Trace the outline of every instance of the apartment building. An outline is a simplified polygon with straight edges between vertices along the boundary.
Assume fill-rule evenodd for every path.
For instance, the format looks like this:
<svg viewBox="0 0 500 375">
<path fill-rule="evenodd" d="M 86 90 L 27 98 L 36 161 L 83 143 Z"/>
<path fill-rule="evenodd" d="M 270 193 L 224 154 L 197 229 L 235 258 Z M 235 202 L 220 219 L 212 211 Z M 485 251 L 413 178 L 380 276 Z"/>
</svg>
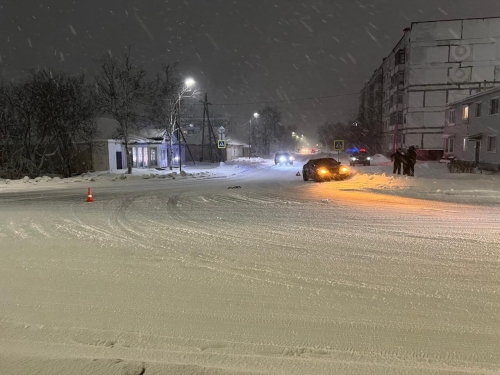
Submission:
<svg viewBox="0 0 500 375">
<path fill-rule="evenodd" d="M 421 156 L 430 159 L 440 159 L 443 154 L 443 131 L 445 124 L 445 108 L 447 104 L 474 94 L 482 90 L 500 85 L 500 18 L 449 20 L 411 23 L 411 27 L 404 30 L 404 35 L 383 62 L 381 67 L 383 79 L 382 124 L 374 123 L 369 125 L 382 128 L 381 135 L 384 152 L 391 152 L 394 148 L 418 145 Z M 360 108 L 365 106 L 360 103 Z"/>
</svg>

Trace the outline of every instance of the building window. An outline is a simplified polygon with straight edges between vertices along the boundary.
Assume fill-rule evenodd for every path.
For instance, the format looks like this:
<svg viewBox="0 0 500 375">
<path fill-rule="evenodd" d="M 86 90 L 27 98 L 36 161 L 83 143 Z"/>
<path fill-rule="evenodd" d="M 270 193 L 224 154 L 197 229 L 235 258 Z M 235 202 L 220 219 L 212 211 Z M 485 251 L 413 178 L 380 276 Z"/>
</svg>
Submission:
<svg viewBox="0 0 500 375">
<path fill-rule="evenodd" d="M 462 151 L 466 151 L 467 149 L 467 142 L 468 142 L 467 138 L 463 138 Z"/>
<path fill-rule="evenodd" d="M 464 120 L 468 120 L 469 118 L 469 113 L 470 105 L 464 105 L 462 109 L 462 119 Z"/>
<path fill-rule="evenodd" d="M 490 113 L 491 115 L 496 114 L 498 114 L 499 106 L 499 99 L 497 98 L 495 99 L 491 99 L 490 102 Z"/>
<path fill-rule="evenodd" d="M 402 112 L 398 112 L 397 115 L 397 120 L 398 124 L 403 124 L 404 119 L 403 118 L 403 114 Z"/>
<path fill-rule="evenodd" d="M 396 55 L 396 65 L 405 64 L 406 58 L 405 54 L 405 50 L 403 49 L 402 49 L 398 51 Z"/>
<path fill-rule="evenodd" d="M 482 103 L 476 103 L 475 108 L 475 117 L 481 117 L 482 109 Z"/>
<path fill-rule="evenodd" d="M 487 139 L 487 151 L 490 152 L 496 152 L 497 142 L 497 136 L 488 136 Z"/>
<path fill-rule="evenodd" d="M 454 138 L 447 138 L 445 142 L 445 152 L 448 153 L 453 153 L 454 151 Z"/>
<path fill-rule="evenodd" d="M 402 71 L 400 71 L 397 78 L 398 80 L 398 84 L 400 85 L 404 85 L 404 72 Z"/>
<path fill-rule="evenodd" d="M 450 125 L 450 126 L 455 124 L 455 110 L 453 109 L 448 112 L 448 125 Z"/>
<path fill-rule="evenodd" d="M 398 94 L 397 98 L 398 104 L 403 104 L 403 96 L 402 94 Z"/>
</svg>

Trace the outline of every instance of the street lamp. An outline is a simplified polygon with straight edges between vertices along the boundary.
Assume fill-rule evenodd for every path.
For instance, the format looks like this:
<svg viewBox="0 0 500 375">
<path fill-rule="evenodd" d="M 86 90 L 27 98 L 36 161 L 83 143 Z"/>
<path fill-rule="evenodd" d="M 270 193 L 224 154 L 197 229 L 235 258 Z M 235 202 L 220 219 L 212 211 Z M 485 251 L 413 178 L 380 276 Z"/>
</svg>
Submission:
<svg viewBox="0 0 500 375">
<path fill-rule="evenodd" d="M 251 156 L 251 132 L 252 118 L 250 118 L 249 125 L 249 151 L 248 149 L 249 157 L 248 157 L 250 160 Z M 253 118 L 258 119 L 260 115 L 258 114 L 260 113 L 256 112 L 253 114 Z"/>
<path fill-rule="evenodd" d="M 179 173 L 182 172 L 182 158 L 181 139 L 180 141 L 181 133 L 181 98 L 185 97 L 186 96 L 182 96 L 188 91 L 189 91 L 192 86 L 194 86 L 196 82 L 193 78 L 187 78 L 184 83 L 184 87 L 180 93 L 179 92 L 178 107 L 178 149 L 179 169 Z"/>
</svg>

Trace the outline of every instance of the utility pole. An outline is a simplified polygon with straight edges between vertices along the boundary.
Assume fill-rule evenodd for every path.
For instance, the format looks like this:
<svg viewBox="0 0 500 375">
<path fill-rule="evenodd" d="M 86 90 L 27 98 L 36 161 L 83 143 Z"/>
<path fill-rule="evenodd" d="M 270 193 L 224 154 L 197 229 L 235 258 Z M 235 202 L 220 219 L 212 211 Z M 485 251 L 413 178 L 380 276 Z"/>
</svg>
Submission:
<svg viewBox="0 0 500 375">
<path fill-rule="evenodd" d="M 204 101 L 203 115 L 202 130 L 202 152 L 201 161 L 204 161 L 205 136 L 205 109 L 207 101 L 207 94 L 205 94 Z"/>
</svg>

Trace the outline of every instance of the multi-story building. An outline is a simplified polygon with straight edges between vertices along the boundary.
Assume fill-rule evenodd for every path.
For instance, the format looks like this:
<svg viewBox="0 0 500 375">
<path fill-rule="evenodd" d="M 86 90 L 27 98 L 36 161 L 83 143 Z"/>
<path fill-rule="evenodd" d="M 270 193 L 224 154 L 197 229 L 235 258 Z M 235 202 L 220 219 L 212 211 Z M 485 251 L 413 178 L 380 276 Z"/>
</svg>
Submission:
<svg viewBox="0 0 500 375">
<path fill-rule="evenodd" d="M 383 148 L 387 153 L 396 147 L 405 147 L 411 145 L 418 145 L 421 155 L 430 159 L 439 159 L 443 153 L 443 130 L 445 122 L 445 106 L 449 103 L 468 96 L 484 88 L 500 85 L 500 18 L 476 19 L 450 20 L 412 23 L 410 28 L 405 29 L 404 35 L 389 55 L 384 60 L 381 66 L 383 77 L 382 124 L 378 125 L 382 128 Z"/>
<path fill-rule="evenodd" d="M 363 88 L 360 94 L 359 105 L 358 121 L 364 130 L 371 130 L 368 134 L 364 133 L 367 137 L 366 141 L 369 140 L 370 144 L 365 144 L 359 145 L 364 147 L 368 146 L 374 148 L 374 151 L 378 152 L 382 151 L 382 139 L 380 135 L 382 134 L 382 121 L 383 115 L 382 111 L 383 97 L 383 72 L 381 67 L 380 69 L 375 70 L 373 75 Z"/>
</svg>

